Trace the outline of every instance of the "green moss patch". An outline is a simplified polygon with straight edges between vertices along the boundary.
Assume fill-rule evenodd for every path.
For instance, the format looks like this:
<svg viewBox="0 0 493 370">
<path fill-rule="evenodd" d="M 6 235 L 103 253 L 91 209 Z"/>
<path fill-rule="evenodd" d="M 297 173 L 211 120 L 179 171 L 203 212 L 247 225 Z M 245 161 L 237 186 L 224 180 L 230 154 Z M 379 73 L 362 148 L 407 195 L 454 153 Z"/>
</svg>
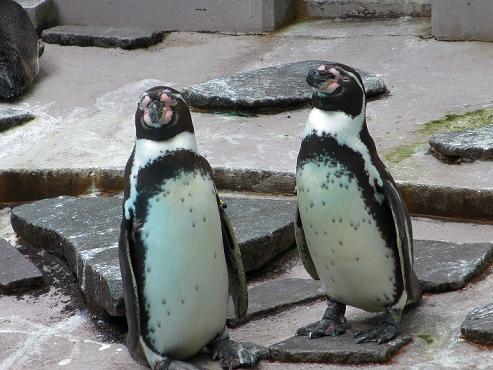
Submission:
<svg viewBox="0 0 493 370">
<path fill-rule="evenodd" d="M 424 145 L 423 141 L 418 143 L 414 143 L 401 146 L 395 148 L 389 153 L 385 154 L 385 159 L 390 162 L 395 164 L 399 163 L 405 159 L 410 157 L 414 155 L 420 147 Z"/>
<path fill-rule="evenodd" d="M 420 126 L 417 132 L 420 136 L 424 136 L 418 141 L 397 147 L 385 154 L 385 159 L 393 164 L 397 164 L 417 153 L 419 148 L 427 144 L 429 136 L 439 132 L 450 131 L 464 131 L 464 130 L 481 128 L 489 125 L 493 125 L 493 109 L 481 109 L 474 111 L 461 114 L 453 114 L 445 116 L 445 118 L 438 120 L 429 121 Z"/>
<path fill-rule="evenodd" d="M 493 124 L 493 109 L 483 109 L 462 114 L 456 114 L 448 115 L 444 118 L 440 120 L 435 120 L 425 123 L 421 129 L 420 127 L 419 133 L 423 135 L 431 135 L 441 131 L 463 131 L 469 129 L 475 129 L 484 127 Z"/>
</svg>

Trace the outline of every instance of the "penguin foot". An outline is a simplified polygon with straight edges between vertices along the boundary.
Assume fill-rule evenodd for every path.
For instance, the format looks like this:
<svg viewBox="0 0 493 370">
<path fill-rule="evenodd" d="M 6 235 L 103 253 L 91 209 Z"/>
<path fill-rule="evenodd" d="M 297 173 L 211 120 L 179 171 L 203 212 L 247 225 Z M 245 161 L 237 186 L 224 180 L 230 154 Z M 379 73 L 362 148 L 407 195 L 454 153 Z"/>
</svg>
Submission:
<svg viewBox="0 0 493 370">
<path fill-rule="evenodd" d="M 309 339 L 314 339 L 325 336 L 331 336 L 335 337 L 344 333 L 349 327 L 346 319 L 344 315 L 346 307 L 345 305 L 329 298 L 328 301 L 328 306 L 323 316 L 321 321 L 309 325 L 298 329 L 296 332 L 296 336 L 308 336 Z"/>
<path fill-rule="evenodd" d="M 180 361 L 177 361 L 169 359 L 166 359 L 159 362 L 154 366 L 153 370 L 205 370 L 207 369 L 201 367 L 197 367 L 189 363 Z"/>
<path fill-rule="evenodd" d="M 347 320 L 344 316 L 342 319 L 322 319 L 321 321 L 299 328 L 296 332 L 296 336 L 308 336 L 309 339 L 314 339 L 319 338 L 325 336 L 331 336 L 335 337 L 340 335 L 344 333 L 348 328 Z"/>
<path fill-rule="evenodd" d="M 366 330 L 358 331 L 354 334 L 354 338 L 356 338 L 356 343 L 376 342 L 378 344 L 386 343 L 396 337 L 398 333 L 398 327 L 390 323 L 383 322 L 376 328 Z"/>
<path fill-rule="evenodd" d="M 268 358 L 269 354 L 268 349 L 262 346 L 249 342 L 238 343 L 228 339 L 215 341 L 212 351 L 212 360 L 219 360 L 220 366 L 225 369 L 231 370 L 240 367 L 254 367 L 259 360 Z"/>
</svg>

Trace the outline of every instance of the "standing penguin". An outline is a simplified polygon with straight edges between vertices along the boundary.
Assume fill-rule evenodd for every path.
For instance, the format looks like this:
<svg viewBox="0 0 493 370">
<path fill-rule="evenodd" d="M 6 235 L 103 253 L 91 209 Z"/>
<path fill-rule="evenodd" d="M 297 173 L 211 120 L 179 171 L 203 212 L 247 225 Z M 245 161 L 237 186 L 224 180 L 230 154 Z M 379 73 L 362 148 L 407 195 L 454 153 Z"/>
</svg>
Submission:
<svg viewBox="0 0 493 370">
<path fill-rule="evenodd" d="M 146 91 L 140 99 L 135 117 L 137 141 L 125 168 L 123 211 L 119 248 L 121 268 L 128 326 L 127 345 L 132 357 L 138 361 L 147 363 L 154 369 L 196 369 L 196 367 L 178 360 L 189 359 L 206 346 L 215 358 L 219 358 L 221 366 L 232 369 L 241 366 L 254 366 L 259 358 L 266 356 L 266 349 L 251 343 L 236 343 L 228 339 L 225 327 L 228 302 L 228 287 L 231 291 L 237 317 L 245 316 L 247 309 L 247 289 L 240 251 L 232 228 L 217 195 L 210 165 L 198 152 L 190 113 L 187 105 L 178 92 L 172 88 L 161 86 Z"/>
<path fill-rule="evenodd" d="M 397 335 L 402 312 L 406 304 L 417 303 L 421 297 L 421 289 L 413 268 L 412 228 L 407 209 L 394 181 L 377 154 L 375 145 L 367 129 L 365 116 L 366 100 L 362 78 L 351 68 L 341 64 L 325 64 L 308 72 L 307 81 L 313 88 L 312 100 L 314 107 L 310 113 L 305 129 L 297 162 L 298 209 L 296 214 L 295 233 L 298 250 L 305 268 L 313 278 L 324 282 L 328 299 L 328 306 L 321 321 L 298 329 L 297 335 L 306 335 L 313 339 L 322 336 L 337 336 L 345 332 L 348 327 L 345 315 L 346 304 L 371 312 L 385 312 L 378 328 L 355 333 L 357 343 L 375 341 L 380 344 L 389 341 Z"/>
<path fill-rule="evenodd" d="M 9 99 L 17 97 L 26 91 L 32 84 L 39 71 L 39 58 L 42 54 L 44 49 L 44 44 L 37 36 L 36 31 L 27 14 L 20 4 L 11 0 L 0 0 L 0 99 Z"/>
</svg>

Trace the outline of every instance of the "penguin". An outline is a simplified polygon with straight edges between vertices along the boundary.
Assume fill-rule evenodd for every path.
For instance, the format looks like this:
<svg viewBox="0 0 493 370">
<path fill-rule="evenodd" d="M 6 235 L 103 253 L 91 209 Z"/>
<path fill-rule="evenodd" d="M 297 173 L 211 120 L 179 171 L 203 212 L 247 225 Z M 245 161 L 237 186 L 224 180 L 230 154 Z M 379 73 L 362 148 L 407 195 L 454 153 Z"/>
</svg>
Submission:
<svg viewBox="0 0 493 370">
<path fill-rule="evenodd" d="M 0 99 L 10 99 L 15 98 L 23 94 L 32 84 L 39 72 L 39 57 L 43 54 L 44 48 L 44 43 L 38 37 L 35 29 L 25 10 L 17 2 L 10 0 L 0 0 Z"/>
<path fill-rule="evenodd" d="M 259 359 L 267 355 L 265 348 L 251 343 L 237 343 L 228 339 L 226 323 L 229 289 L 232 293 L 236 316 L 245 317 L 248 303 L 246 281 L 239 247 L 234 232 L 217 194 L 210 165 L 198 152 L 189 108 L 178 91 L 166 86 L 157 86 L 146 91 L 140 98 L 135 116 L 136 142 L 125 168 L 123 210 L 119 243 L 119 256 L 128 326 L 127 345 L 131 356 L 138 362 L 148 363 L 153 369 L 198 369 L 185 361 L 206 347 L 211 351 L 214 359 L 219 359 L 221 366 L 231 369 L 240 366 L 254 366 Z"/>
<path fill-rule="evenodd" d="M 345 312 L 347 304 L 371 312 L 384 312 L 378 327 L 354 333 L 356 343 L 375 341 L 379 344 L 390 341 L 398 335 L 398 328 L 404 306 L 418 304 L 422 294 L 419 282 L 413 269 L 413 247 L 412 228 L 407 208 L 394 180 L 377 154 L 376 147 L 366 125 L 366 98 L 363 83 L 359 74 L 349 66 L 337 63 L 321 65 L 308 71 L 307 82 L 313 89 L 312 100 L 313 107 L 306 124 L 297 161 L 296 177 L 297 195 L 297 208 L 295 220 L 295 238 L 300 257 L 305 268 L 312 277 L 323 282 L 326 290 L 328 306 L 321 321 L 298 329 L 296 335 L 307 335 L 310 339 L 325 336 L 339 336 L 348 329 Z"/>
</svg>

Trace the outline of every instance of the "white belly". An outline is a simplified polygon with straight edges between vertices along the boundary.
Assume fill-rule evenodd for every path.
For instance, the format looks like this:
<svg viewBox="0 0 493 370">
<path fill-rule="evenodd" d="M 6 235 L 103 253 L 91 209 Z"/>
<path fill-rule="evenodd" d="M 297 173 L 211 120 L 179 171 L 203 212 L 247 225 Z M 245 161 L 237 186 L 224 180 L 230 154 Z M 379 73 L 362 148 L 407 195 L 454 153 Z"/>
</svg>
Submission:
<svg viewBox="0 0 493 370">
<path fill-rule="evenodd" d="M 327 294 L 332 298 L 343 303 L 369 311 L 381 311 L 394 299 L 396 275 L 393 250 L 387 247 L 367 209 L 355 179 L 341 166 L 336 167 L 320 166 L 311 162 L 306 164 L 298 171 L 297 178 L 298 198 L 300 214 L 309 250 L 319 275 L 326 286 Z M 336 177 L 336 173 L 341 177 Z"/>
<path fill-rule="evenodd" d="M 144 295 L 148 298 L 144 303 L 149 314 L 148 328 L 150 341 L 159 352 L 176 359 L 183 359 L 194 355 L 213 339 L 225 326 L 228 297 L 228 275 L 224 254 L 220 221 L 213 183 L 210 179 L 202 176 L 185 173 L 175 180 L 167 180 L 160 195 L 150 199 L 147 218 L 142 227 L 142 236 L 146 250 Z"/>
</svg>

